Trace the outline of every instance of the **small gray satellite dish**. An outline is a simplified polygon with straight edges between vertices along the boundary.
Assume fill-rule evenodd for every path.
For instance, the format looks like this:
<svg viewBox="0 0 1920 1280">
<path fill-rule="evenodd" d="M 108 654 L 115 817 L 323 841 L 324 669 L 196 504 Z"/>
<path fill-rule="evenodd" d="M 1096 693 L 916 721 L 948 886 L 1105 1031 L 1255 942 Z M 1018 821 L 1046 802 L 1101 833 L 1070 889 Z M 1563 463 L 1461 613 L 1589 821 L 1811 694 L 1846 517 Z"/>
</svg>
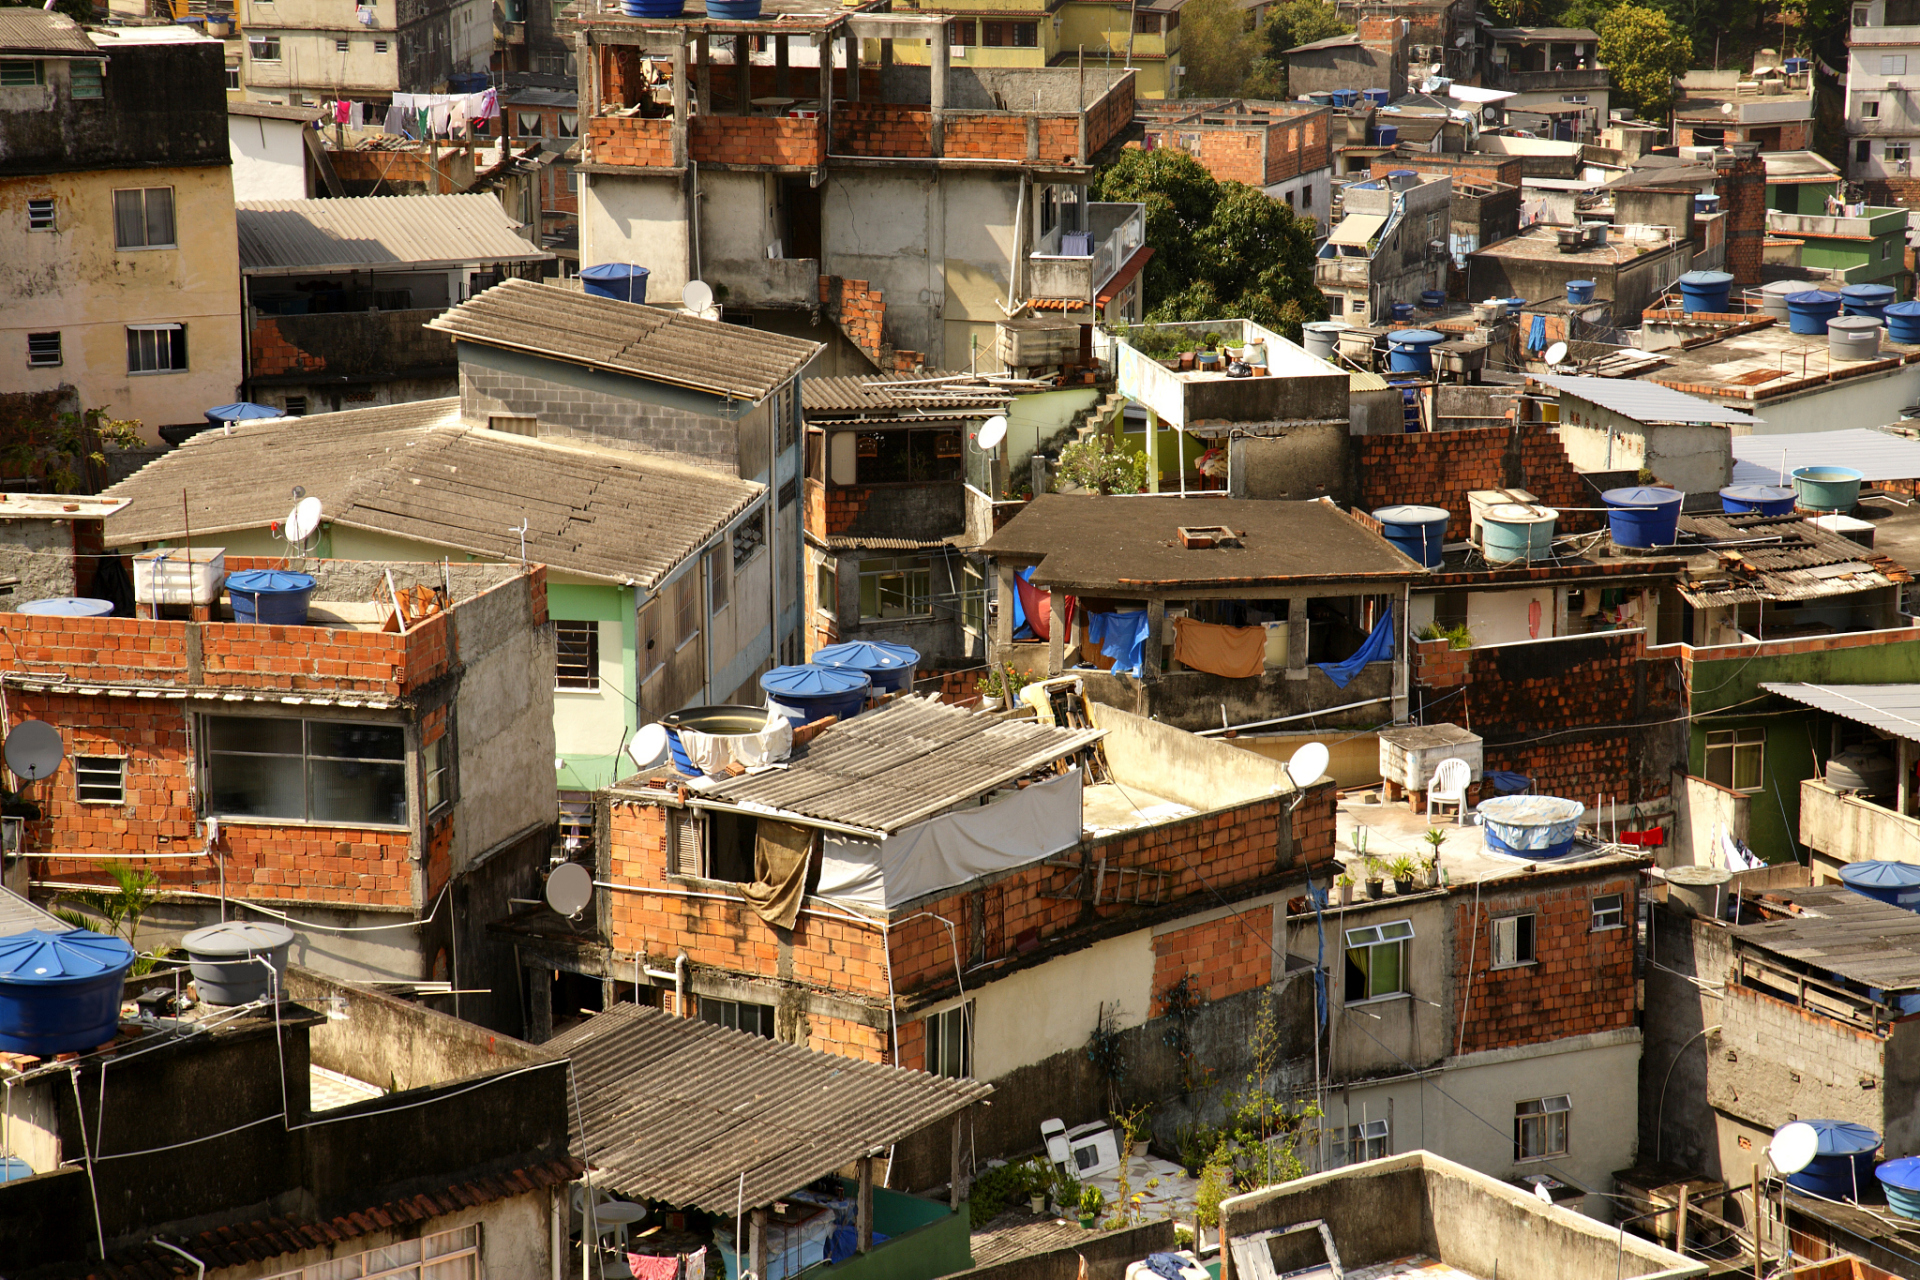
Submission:
<svg viewBox="0 0 1920 1280">
<path fill-rule="evenodd" d="M 1306 744 L 1293 753 L 1286 766 L 1288 776 L 1296 787 L 1303 788 L 1310 786 L 1322 777 L 1330 760 L 1330 751 L 1325 745 L 1315 742 Z"/>
<path fill-rule="evenodd" d="M 285 532 L 287 540 L 293 543 L 300 543 L 313 536 L 318 528 L 322 512 L 322 504 L 317 497 L 306 496 L 299 500 L 286 519 Z"/>
<path fill-rule="evenodd" d="M 630 742 L 628 751 L 638 768 L 645 770 L 659 766 L 667 759 L 670 751 L 667 730 L 657 722 L 641 727 Z"/>
<path fill-rule="evenodd" d="M 15 727 L 5 738 L 4 752 L 8 768 L 19 777 L 32 781 L 51 775 L 56 770 L 64 756 L 64 747 L 58 730 L 44 721 L 27 720 Z"/>
<path fill-rule="evenodd" d="M 700 313 L 705 312 L 713 303 L 713 293 L 711 287 L 704 282 L 696 279 L 688 282 L 683 289 L 683 305 L 689 312 Z"/>
<path fill-rule="evenodd" d="M 591 874 L 587 868 L 577 863 L 567 862 L 553 868 L 546 881 L 545 897 L 550 908 L 559 914 L 571 918 L 577 916 L 591 900 L 593 887 Z"/>
<path fill-rule="evenodd" d="M 1819 1134 L 1813 1127 L 1803 1122 L 1795 1121 L 1783 1126 L 1775 1132 L 1768 1149 L 1769 1158 L 1778 1172 L 1790 1176 L 1804 1170 L 1818 1154 Z"/>
<path fill-rule="evenodd" d="M 990 451 L 998 447 L 1005 438 L 1009 422 L 1004 416 L 996 415 L 983 422 L 976 436 L 976 443 L 982 451 Z"/>
<path fill-rule="evenodd" d="M 1568 353 L 1568 344 L 1564 342 L 1556 342 L 1548 347 L 1544 355 L 1545 362 L 1550 365 L 1558 365 L 1564 362 Z"/>
</svg>

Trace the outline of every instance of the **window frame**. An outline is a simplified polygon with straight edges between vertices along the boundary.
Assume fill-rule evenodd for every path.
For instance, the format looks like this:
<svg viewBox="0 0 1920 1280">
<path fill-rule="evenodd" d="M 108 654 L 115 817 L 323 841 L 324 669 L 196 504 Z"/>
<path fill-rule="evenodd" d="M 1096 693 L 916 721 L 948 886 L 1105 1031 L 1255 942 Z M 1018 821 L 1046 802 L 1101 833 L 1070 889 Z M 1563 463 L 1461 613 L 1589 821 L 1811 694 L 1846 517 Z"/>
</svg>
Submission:
<svg viewBox="0 0 1920 1280">
<path fill-rule="evenodd" d="M 838 611 L 838 561 L 832 557 L 825 557 L 817 564 L 815 574 L 816 578 L 815 605 L 816 612 L 826 614 L 837 619 Z"/>
<path fill-rule="evenodd" d="M 697 1020 L 732 1030 L 741 1031 L 768 1039 L 776 1039 L 774 1024 L 775 1006 L 701 995 L 695 992 Z M 740 1025 L 747 1010 L 753 1011 L 752 1019 L 756 1025 L 750 1028 Z M 709 1016 L 710 1008 L 718 1016 Z"/>
<path fill-rule="evenodd" d="M 176 194 L 172 186 L 114 188 L 112 194 L 112 208 L 116 252 L 136 252 L 154 250 L 170 250 L 178 248 L 178 210 Z M 137 194 L 140 198 L 139 226 L 143 241 L 137 244 L 123 241 L 122 197 Z M 162 241 L 152 239 L 154 212 L 150 206 L 155 192 L 165 192 L 167 196 L 167 228 L 170 238 Z"/>
<path fill-rule="evenodd" d="M 1514 1116 L 1514 1158 L 1516 1163 L 1526 1163 L 1566 1157 L 1570 1150 L 1570 1122 L 1571 1112 L 1570 1093 L 1516 1101 Z M 1529 1150 L 1527 1136 L 1529 1127 L 1537 1127 L 1542 1146 L 1540 1150 Z M 1556 1128 L 1559 1147 L 1553 1146 Z"/>
<path fill-rule="evenodd" d="M 599 693 L 601 689 L 600 662 L 600 622 L 596 620 L 561 619 L 555 618 L 556 662 L 554 688 L 555 693 Z M 585 669 L 579 674 L 569 674 L 562 660 L 563 644 L 584 645 L 584 652 L 573 666 Z M 571 641 L 562 641 L 563 629 L 577 629 L 577 636 Z"/>
<path fill-rule="evenodd" d="M 1881 54 L 1880 59 L 1880 65 L 1879 74 L 1891 76 L 1904 76 L 1907 72 L 1907 54 Z"/>
<path fill-rule="evenodd" d="M 334 39 L 335 53 L 350 53 L 350 39 L 337 37 Z"/>
<path fill-rule="evenodd" d="M 1703 778 L 1711 783 L 1741 794 L 1755 794 L 1766 790 L 1765 745 L 1765 730 L 1762 726 L 1722 730 L 1707 730 L 1703 751 Z M 1756 781 L 1746 786 L 1740 785 L 1742 755 L 1750 750 L 1757 754 Z M 1725 782 L 1716 778 L 1715 761 L 1723 755 L 1726 759 Z"/>
<path fill-rule="evenodd" d="M 1344 1004 L 1349 1006 L 1411 996 L 1407 945 L 1417 937 L 1410 918 L 1347 929 L 1343 935 L 1344 957 L 1349 968 L 1346 974 L 1347 981 L 1343 988 Z M 1375 967 L 1374 952 L 1393 947 L 1396 958 L 1397 985 L 1392 991 L 1374 990 Z M 1355 997 L 1350 992 L 1356 971 L 1363 977 L 1365 994 Z M 1365 967 L 1355 965 L 1353 955 L 1357 952 L 1366 954 Z"/>
<path fill-rule="evenodd" d="M 377 55 L 384 55 L 388 53 L 390 49 L 389 41 L 384 39 L 379 39 L 374 41 L 374 53 Z"/>
<path fill-rule="evenodd" d="M 451 726 L 436 739 L 420 748 L 421 776 L 421 805 L 429 819 L 453 803 L 452 764 L 449 749 L 452 739 Z"/>
<path fill-rule="evenodd" d="M 125 326 L 128 343 L 128 376 L 160 376 L 187 372 L 191 369 L 188 353 L 186 325 L 174 322 L 157 322 Z M 164 344 L 166 364 L 158 363 L 163 345 L 159 338 L 152 339 L 152 355 L 157 362 L 150 367 L 142 367 L 147 355 L 147 341 L 134 336 L 143 334 L 169 334 Z"/>
<path fill-rule="evenodd" d="M 925 555 L 907 555 L 891 557 L 873 557 L 857 561 L 859 586 L 857 606 L 860 622 L 897 621 L 933 618 L 932 557 Z M 888 613 L 884 602 L 885 580 L 900 577 L 905 583 L 895 594 L 903 601 L 900 612 Z M 868 580 L 873 582 L 873 613 L 868 610 Z"/>
<path fill-rule="evenodd" d="M 730 607 L 732 599 L 731 549 L 727 541 L 708 549 L 704 556 L 709 605 L 708 615 L 716 618 Z"/>
<path fill-rule="evenodd" d="M 29 368 L 55 368 L 64 366 L 64 357 L 62 331 L 27 333 L 27 364 Z M 35 339 L 53 338 L 53 359 L 36 358 L 34 350 Z"/>
<path fill-rule="evenodd" d="M 946 1009 L 927 1014 L 922 1020 L 925 1040 L 923 1052 L 924 1069 L 928 1074 L 950 1079 L 973 1079 L 975 1039 L 974 1001 L 968 1000 Z M 957 1055 L 950 1052 L 951 1041 L 958 1039 Z"/>
<path fill-rule="evenodd" d="M 1883 146 L 1882 153 L 1883 161 L 1890 163 L 1902 163 L 1911 159 L 1911 143 L 1904 141 L 1888 141 Z"/>
<path fill-rule="evenodd" d="M 674 615 L 675 623 L 673 653 L 677 655 L 700 637 L 705 624 L 703 616 L 703 595 L 700 572 L 691 571 L 683 574 L 674 585 L 676 593 Z"/>
<path fill-rule="evenodd" d="M 1616 893 L 1595 895 L 1591 900 L 1591 915 L 1590 933 L 1625 929 L 1625 892 Z"/>
<path fill-rule="evenodd" d="M 126 759 L 125 755 L 83 754 L 76 753 L 73 757 L 73 780 L 75 801 L 80 804 L 124 807 L 126 803 Z M 103 781 L 83 781 L 83 773 L 105 774 L 105 764 L 112 765 L 112 795 L 86 795 L 87 788 L 102 789 L 109 785 Z"/>
<path fill-rule="evenodd" d="M 82 58 L 69 60 L 69 98 L 76 101 L 98 101 L 105 99 L 105 62 Z M 83 92 L 83 80 L 85 85 L 92 92 Z"/>
<path fill-rule="evenodd" d="M 1877 97 L 1862 98 L 1859 104 L 1860 110 L 1860 119 L 1879 119 L 1881 102 Z"/>
<path fill-rule="evenodd" d="M 246 825 L 280 825 L 353 829 L 411 830 L 413 826 L 413 798 L 409 793 L 406 775 L 411 763 L 406 727 L 395 722 L 331 717 L 203 715 L 196 722 L 198 733 L 196 770 L 208 813 L 224 822 Z M 398 768 L 404 814 L 396 821 L 379 821 L 338 816 L 315 816 L 312 764 L 317 761 Z M 216 808 L 215 778 L 216 758 L 222 756 L 298 762 L 302 803 L 302 816 L 235 812 Z M 323 724 L 396 731 L 400 736 L 400 756 L 393 757 L 323 755 L 313 751 L 311 726 Z M 252 726 L 295 724 L 300 728 L 300 750 L 298 756 L 284 751 L 248 751 L 214 748 L 214 722 L 225 721 Z"/>
<path fill-rule="evenodd" d="M 1537 913 L 1521 912 L 1494 918 L 1489 923 L 1491 970 L 1501 970 L 1529 967 L 1537 964 Z"/>
<path fill-rule="evenodd" d="M 27 231 L 58 232 L 58 202 L 56 197 L 32 197 L 27 200 Z"/>
<path fill-rule="evenodd" d="M 1326 1171 L 1392 1155 L 1390 1121 L 1384 1118 L 1365 1119 L 1359 1124 L 1334 1127 Z M 1352 1155 L 1354 1143 L 1359 1143 L 1362 1154 L 1357 1161 Z M 1380 1152 L 1377 1156 L 1370 1152 L 1375 1144 L 1379 1144 Z"/>
<path fill-rule="evenodd" d="M 0 88 L 33 88 L 44 87 L 46 83 L 45 60 L 36 58 L 0 58 Z M 27 68 L 25 81 L 19 78 L 22 67 Z M 9 74 L 16 78 L 8 79 Z"/>
<path fill-rule="evenodd" d="M 277 35 L 248 36 L 246 43 L 249 61 L 261 63 L 279 64 L 283 60 L 280 40 Z"/>
</svg>

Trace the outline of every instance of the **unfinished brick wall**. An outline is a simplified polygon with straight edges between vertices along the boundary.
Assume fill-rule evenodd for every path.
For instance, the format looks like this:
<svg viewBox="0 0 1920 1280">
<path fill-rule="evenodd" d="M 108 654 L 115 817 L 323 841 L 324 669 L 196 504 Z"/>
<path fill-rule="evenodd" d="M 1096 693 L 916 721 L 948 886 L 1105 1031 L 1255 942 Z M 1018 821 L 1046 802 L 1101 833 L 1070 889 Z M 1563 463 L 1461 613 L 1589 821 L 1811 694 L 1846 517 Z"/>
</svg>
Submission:
<svg viewBox="0 0 1920 1280">
<path fill-rule="evenodd" d="M 1635 1021 L 1634 928 L 1637 874 L 1630 872 L 1571 881 L 1554 878 L 1490 891 L 1476 904 L 1470 896 L 1455 895 L 1455 975 L 1460 1051 L 1465 1053 L 1543 1043 L 1566 1037 L 1630 1028 Z M 1533 912 L 1535 963 L 1499 969 L 1491 968 L 1490 920 Z M 1592 898 L 1609 894 L 1622 894 L 1624 928 L 1593 929 Z"/>
<path fill-rule="evenodd" d="M 1405 152 L 1372 159 L 1369 168 L 1370 178 L 1381 179 L 1393 170 L 1412 168 L 1424 173 L 1448 174 L 1456 179 L 1484 183 L 1500 183 L 1519 188 L 1524 176 L 1524 162 L 1520 157 L 1475 153 L 1448 154 L 1421 152 Z"/>
<path fill-rule="evenodd" d="M 1191 977 L 1194 996 L 1207 1003 L 1266 985 L 1273 980 L 1273 906 L 1264 906 L 1164 934 L 1153 939 L 1154 963 L 1152 1017 L 1166 1013 L 1164 995 L 1184 977 Z"/>
<path fill-rule="evenodd" d="M 1270 159 L 1266 152 L 1266 126 L 1241 130 L 1213 128 L 1197 132 L 1198 150 L 1196 157 L 1216 180 L 1231 180 L 1253 185 L 1284 180 L 1270 176 Z M 1178 134 L 1169 135 L 1177 141 Z"/>
<path fill-rule="evenodd" d="M 1738 159 L 1717 174 L 1715 188 L 1722 198 L 1722 207 L 1726 212 L 1727 241 L 1726 268 L 1739 286 L 1758 286 L 1761 282 L 1767 219 L 1764 161 L 1756 155 Z"/>
<path fill-rule="evenodd" d="M 1460 542 L 1470 535 L 1471 512 L 1467 496 L 1471 490 L 1523 488 L 1544 504 L 1566 508 L 1595 506 L 1585 483 L 1568 459 L 1556 433 L 1541 424 L 1522 424 L 1517 435 L 1502 427 L 1401 435 L 1364 436 L 1358 439 L 1361 474 L 1361 506 L 1368 508 L 1405 503 L 1439 506 L 1450 512 L 1447 539 Z M 1565 533 L 1600 528 L 1600 516 L 1593 512 L 1564 509 L 1556 528 Z"/>
<path fill-rule="evenodd" d="M 825 532 L 830 535 L 844 533 L 853 528 L 865 513 L 871 497 L 871 490 L 864 488 L 846 487 L 842 488 L 829 488 L 825 490 Z"/>
<path fill-rule="evenodd" d="M 825 135 L 817 118 L 712 115 L 689 120 L 689 149 L 694 159 L 703 163 L 761 165 L 816 166 L 825 162 Z"/>
<path fill-rule="evenodd" d="M 931 110 L 878 102 L 849 102 L 835 103 L 832 121 L 832 147 L 835 155 L 932 157 Z M 1020 156 L 1025 156 L 1024 140 Z"/>
<path fill-rule="evenodd" d="M 672 120 L 661 118 L 594 117 L 587 122 L 586 141 L 586 156 L 592 163 L 638 167 L 673 167 Z"/>
<path fill-rule="evenodd" d="M 248 344 L 249 372 L 253 377 L 271 377 L 293 372 L 306 372 L 324 369 L 326 361 L 296 346 L 282 331 L 279 318 L 270 316 L 258 319 L 251 328 Z"/>
</svg>

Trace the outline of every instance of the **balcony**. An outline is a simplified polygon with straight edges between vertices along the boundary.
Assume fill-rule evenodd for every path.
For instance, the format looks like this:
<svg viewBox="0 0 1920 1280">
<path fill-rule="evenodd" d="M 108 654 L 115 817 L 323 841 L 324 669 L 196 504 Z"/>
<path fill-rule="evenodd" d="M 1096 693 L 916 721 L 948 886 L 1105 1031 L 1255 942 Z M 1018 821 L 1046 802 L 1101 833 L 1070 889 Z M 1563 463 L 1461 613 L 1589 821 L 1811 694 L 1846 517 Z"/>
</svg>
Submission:
<svg viewBox="0 0 1920 1280">
<path fill-rule="evenodd" d="M 1028 260 L 1029 294 L 1034 297 L 1091 304 L 1100 291 L 1144 244 L 1144 204 L 1131 203 L 1091 203 L 1086 206 L 1087 232 L 1065 232 L 1058 226 L 1046 234 Z"/>
<path fill-rule="evenodd" d="M 1511 70 L 1508 64 L 1495 62 L 1488 77 L 1488 86 L 1520 93 L 1605 91 L 1609 86 L 1609 73 L 1605 67 L 1558 70 Z"/>
<path fill-rule="evenodd" d="M 1838 865 L 1888 856 L 1887 850 L 1908 850 L 1920 845 L 1920 819 L 1905 817 L 1893 809 L 1851 793 L 1839 791 L 1820 779 L 1807 779 L 1800 782 L 1799 841 L 1810 850 L 1817 866 L 1830 863 L 1837 871 Z"/>
<path fill-rule="evenodd" d="M 1770 234 L 1792 237 L 1867 239 L 1903 232 L 1907 226 L 1908 212 L 1901 208 L 1866 206 L 1860 216 L 1851 217 L 1793 214 L 1769 210 L 1767 229 Z"/>
<path fill-rule="evenodd" d="M 1920 46 L 1920 26 L 1903 25 L 1876 27 L 1855 27 L 1850 30 L 1848 41 L 1849 47 L 1872 46 L 1896 46 L 1901 45 Z"/>
<path fill-rule="evenodd" d="M 706 265 L 709 282 L 726 287 L 725 301 L 729 306 L 747 308 L 809 309 L 820 305 L 819 261 L 815 259 L 761 259 L 740 260 L 716 259 Z"/>
</svg>

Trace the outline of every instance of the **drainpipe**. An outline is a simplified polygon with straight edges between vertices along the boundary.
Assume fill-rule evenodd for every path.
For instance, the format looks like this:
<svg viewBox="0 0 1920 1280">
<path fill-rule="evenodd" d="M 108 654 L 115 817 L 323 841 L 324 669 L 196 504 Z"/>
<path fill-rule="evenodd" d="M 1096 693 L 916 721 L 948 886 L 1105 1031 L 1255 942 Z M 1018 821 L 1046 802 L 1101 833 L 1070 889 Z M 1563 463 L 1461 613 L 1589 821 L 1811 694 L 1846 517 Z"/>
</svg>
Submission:
<svg viewBox="0 0 1920 1280">
<path fill-rule="evenodd" d="M 676 1007 L 676 1016 L 684 1018 L 689 1016 L 687 1008 L 688 974 L 689 956 L 682 949 L 675 958 L 674 972 Z"/>
<path fill-rule="evenodd" d="M 192 1263 L 197 1269 L 196 1280 L 205 1280 L 206 1270 L 206 1264 L 188 1252 L 164 1240 L 156 1238 L 148 1242 L 174 1253 Z"/>
</svg>

